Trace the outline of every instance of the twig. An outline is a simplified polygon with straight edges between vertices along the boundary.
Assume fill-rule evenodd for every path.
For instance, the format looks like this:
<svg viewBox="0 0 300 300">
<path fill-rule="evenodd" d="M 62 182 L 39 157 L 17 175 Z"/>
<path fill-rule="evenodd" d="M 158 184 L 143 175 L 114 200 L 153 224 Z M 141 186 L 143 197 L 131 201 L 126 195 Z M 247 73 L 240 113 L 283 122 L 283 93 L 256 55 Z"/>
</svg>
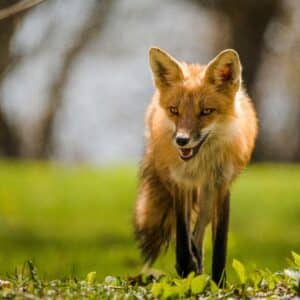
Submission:
<svg viewBox="0 0 300 300">
<path fill-rule="evenodd" d="M 125 287 L 120 286 L 106 285 L 107 288 L 114 289 L 124 289 Z"/>
<path fill-rule="evenodd" d="M 45 0 L 24 0 L 17 3 L 6 8 L 0 10 L 0 21 L 16 14 L 32 7 L 39 4 Z"/>
</svg>

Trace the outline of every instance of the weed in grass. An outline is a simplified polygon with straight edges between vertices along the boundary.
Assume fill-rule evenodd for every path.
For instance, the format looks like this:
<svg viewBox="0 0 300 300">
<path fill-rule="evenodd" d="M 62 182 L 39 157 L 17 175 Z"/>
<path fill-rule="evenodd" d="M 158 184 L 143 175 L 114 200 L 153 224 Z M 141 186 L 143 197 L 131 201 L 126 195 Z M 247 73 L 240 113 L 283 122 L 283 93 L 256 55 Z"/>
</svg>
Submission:
<svg viewBox="0 0 300 300">
<path fill-rule="evenodd" d="M 195 276 L 192 272 L 186 279 L 172 278 L 165 275 L 157 277 L 150 276 L 146 277 L 140 276 L 136 281 L 113 276 L 107 276 L 103 282 L 97 282 L 95 272 L 88 273 L 85 280 L 79 280 L 75 278 L 62 280 L 41 280 L 32 262 L 27 262 L 21 272 L 15 274 L 8 280 L 0 280 L 0 295 L 1 299 L 75 299 L 191 299 L 242 299 L 261 298 L 266 299 L 271 297 L 289 299 L 295 298 L 300 296 L 300 271 L 298 259 L 299 255 L 293 252 L 293 264 L 292 268 L 287 269 L 282 272 L 273 273 L 267 270 L 258 270 L 248 271 L 241 262 L 234 260 L 232 266 L 238 278 L 237 282 L 228 282 L 224 288 L 218 288 L 208 275 L 204 274 Z"/>
</svg>

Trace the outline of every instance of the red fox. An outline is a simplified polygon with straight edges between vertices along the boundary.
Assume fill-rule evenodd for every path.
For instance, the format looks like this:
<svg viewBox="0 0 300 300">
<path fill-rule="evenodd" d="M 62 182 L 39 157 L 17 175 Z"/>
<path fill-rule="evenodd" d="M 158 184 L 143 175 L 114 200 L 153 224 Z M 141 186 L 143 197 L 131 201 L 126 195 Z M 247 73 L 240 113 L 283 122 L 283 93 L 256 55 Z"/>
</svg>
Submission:
<svg viewBox="0 0 300 300">
<path fill-rule="evenodd" d="M 229 214 L 229 191 L 231 184 L 249 161 L 253 150 L 257 132 L 257 121 L 256 114 L 250 99 L 241 86 L 241 66 L 238 54 L 233 49 L 224 50 L 205 66 L 179 62 L 160 48 L 150 48 L 150 64 L 156 89 L 146 114 L 146 145 L 144 157 L 141 165 L 139 187 L 134 219 L 135 233 L 145 262 L 152 265 L 162 249 L 167 247 L 172 236 L 176 236 L 176 270 L 180 276 L 185 277 L 192 271 L 198 274 L 202 272 L 203 240 L 206 227 L 211 221 L 213 244 L 212 277 L 216 283 L 224 282 Z"/>
</svg>

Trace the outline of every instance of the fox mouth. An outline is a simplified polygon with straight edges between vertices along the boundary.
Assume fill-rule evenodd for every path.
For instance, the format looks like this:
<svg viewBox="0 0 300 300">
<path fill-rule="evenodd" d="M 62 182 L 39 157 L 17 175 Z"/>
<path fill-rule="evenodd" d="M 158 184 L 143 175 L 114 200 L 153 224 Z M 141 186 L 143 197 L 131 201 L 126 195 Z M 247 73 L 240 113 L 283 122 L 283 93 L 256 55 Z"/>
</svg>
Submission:
<svg viewBox="0 0 300 300">
<path fill-rule="evenodd" d="M 200 141 L 195 147 L 189 148 L 179 148 L 179 155 L 182 160 L 186 161 L 192 159 L 198 152 L 200 148 L 203 144 L 207 138 L 209 134 L 207 133 Z"/>
</svg>

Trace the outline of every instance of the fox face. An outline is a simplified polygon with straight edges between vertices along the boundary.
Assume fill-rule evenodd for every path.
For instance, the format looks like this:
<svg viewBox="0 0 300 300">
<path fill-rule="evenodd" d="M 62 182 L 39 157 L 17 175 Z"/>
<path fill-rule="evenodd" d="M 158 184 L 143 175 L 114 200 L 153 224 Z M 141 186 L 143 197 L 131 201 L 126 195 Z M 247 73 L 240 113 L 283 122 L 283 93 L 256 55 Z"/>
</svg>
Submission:
<svg viewBox="0 0 300 300">
<path fill-rule="evenodd" d="M 218 101 L 211 100 L 202 90 L 200 87 L 198 92 L 186 92 L 175 96 L 175 99 L 170 99 L 170 102 L 163 103 L 166 114 L 172 124 L 173 131 L 172 134 L 174 146 L 178 148 L 180 158 L 185 161 L 192 159 L 197 154 L 201 147 L 212 132 L 216 124 L 222 116 L 222 105 L 219 105 Z"/>
<path fill-rule="evenodd" d="M 240 86 L 241 68 L 239 58 L 236 52 L 232 50 L 227 50 L 222 52 L 206 66 L 202 67 L 198 65 L 188 65 L 184 63 L 180 63 L 168 54 L 160 49 L 156 48 L 151 48 L 150 53 L 150 64 L 152 71 L 155 84 L 160 94 L 160 105 L 164 110 L 171 124 L 173 145 L 177 148 L 179 156 L 183 161 L 187 161 L 196 156 L 202 146 L 209 138 L 213 138 L 215 131 L 231 119 L 234 118 L 235 110 L 235 96 Z"/>
</svg>

